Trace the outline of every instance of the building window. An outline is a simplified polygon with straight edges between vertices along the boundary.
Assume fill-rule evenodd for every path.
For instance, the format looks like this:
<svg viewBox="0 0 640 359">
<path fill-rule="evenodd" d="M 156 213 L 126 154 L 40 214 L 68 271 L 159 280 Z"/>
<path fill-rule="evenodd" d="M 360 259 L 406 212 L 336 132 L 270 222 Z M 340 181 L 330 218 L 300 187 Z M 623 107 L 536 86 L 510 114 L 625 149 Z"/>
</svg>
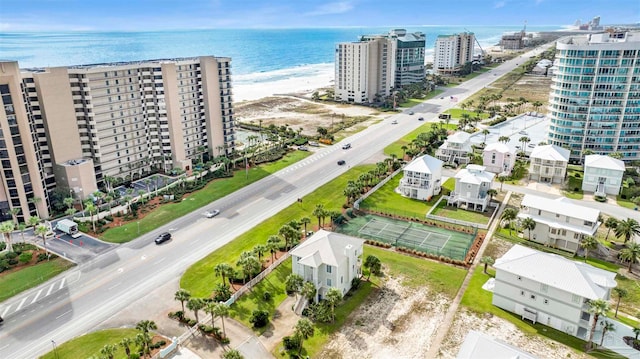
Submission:
<svg viewBox="0 0 640 359">
<path fill-rule="evenodd" d="M 521 296 L 524 296 L 525 294 L 525 292 L 521 290 L 520 292 Z"/>
<path fill-rule="evenodd" d="M 547 293 L 548 291 L 548 285 L 546 284 L 541 284 L 541 290 L 543 293 Z"/>
<path fill-rule="evenodd" d="M 327 286 L 332 286 L 332 283 L 330 278 L 327 278 L 327 282 L 326 280 L 327 284 Z"/>
<path fill-rule="evenodd" d="M 530 297 L 532 300 L 535 300 L 536 298 L 537 297 L 533 294 L 531 294 Z"/>
<path fill-rule="evenodd" d="M 326 267 L 326 272 L 328 273 L 332 273 L 332 267 L 328 265 Z"/>
<path fill-rule="evenodd" d="M 517 277 L 518 280 L 522 280 L 522 277 L 520 276 Z"/>
<path fill-rule="evenodd" d="M 549 300 L 545 298 L 544 301 L 543 299 L 544 304 L 549 304 Z"/>
</svg>

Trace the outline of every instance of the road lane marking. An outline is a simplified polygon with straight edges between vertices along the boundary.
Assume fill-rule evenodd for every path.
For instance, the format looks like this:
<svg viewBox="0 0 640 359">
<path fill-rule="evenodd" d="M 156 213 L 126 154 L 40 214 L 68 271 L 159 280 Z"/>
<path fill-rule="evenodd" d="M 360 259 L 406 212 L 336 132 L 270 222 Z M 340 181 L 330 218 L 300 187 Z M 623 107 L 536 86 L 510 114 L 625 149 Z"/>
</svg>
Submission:
<svg viewBox="0 0 640 359">
<path fill-rule="evenodd" d="M 154 262 L 153 264 L 158 264 L 165 260 L 166 257 L 164 257 Z"/>
<path fill-rule="evenodd" d="M 66 277 L 64 277 L 61 282 L 59 288 L 59 290 L 62 289 L 65 283 L 66 279 Z"/>
<path fill-rule="evenodd" d="M 31 303 L 32 304 L 38 299 L 43 290 L 44 289 L 40 289 L 34 298 Z"/>
<path fill-rule="evenodd" d="M 0 350 L 2 350 L 10 346 L 8 345 L 4 345 L 6 346 L 0 347 Z"/>
<path fill-rule="evenodd" d="M 58 319 L 67 314 L 71 312 L 71 310 L 68 311 L 56 317 L 56 319 Z"/>
<path fill-rule="evenodd" d="M 122 283 L 118 283 L 108 288 L 110 290 L 111 290 L 116 287 L 120 285 Z"/>
<path fill-rule="evenodd" d="M 146 255 L 142 255 L 141 258 L 141 260 L 146 260 L 147 256 Z"/>
<path fill-rule="evenodd" d="M 23 298 L 22 300 L 15 311 L 16 312 L 18 312 L 21 308 L 27 299 L 27 297 Z"/>
<path fill-rule="evenodd" d="M 50 295 L 54 287 L 55 283 L 53 284 L 49 287 L 49 289 L 46 294 L 45 297 Z"/>
<path fill-rule="evenodd" d="M 123 271 L 123 268 L 118 268 L 117 272 L 120 273 L 124 272 Z"/>
<path fill-rule="evenodd" d="M 6 307 L 2 314 L 1 316 L 0 314 L 0 316 L 5 317 L 7 312 L 8 312 L 11 306 L 12 305 L 10 305 Z"/>
</svg>

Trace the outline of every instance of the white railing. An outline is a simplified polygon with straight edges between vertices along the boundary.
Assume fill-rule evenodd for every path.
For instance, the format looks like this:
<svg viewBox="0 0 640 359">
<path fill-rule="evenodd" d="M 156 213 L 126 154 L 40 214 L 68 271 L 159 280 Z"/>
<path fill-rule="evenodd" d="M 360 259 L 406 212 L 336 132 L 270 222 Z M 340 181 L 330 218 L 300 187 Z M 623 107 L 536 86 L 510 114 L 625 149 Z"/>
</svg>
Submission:
<svg viewBox="0 0 640 359">
<path fill-rule="evenodd" d="M 255 277 L 232 294 L 232 296 L 224 303 L 228 306 L 232 305 L 239 297 L 248 291 L 254 286 L 260 282 L 264 277 L 270 273 L 279 265 L 284 261 L 290 257 L 290 252 L 287 252 L 271 264 Z"/>
</svg>

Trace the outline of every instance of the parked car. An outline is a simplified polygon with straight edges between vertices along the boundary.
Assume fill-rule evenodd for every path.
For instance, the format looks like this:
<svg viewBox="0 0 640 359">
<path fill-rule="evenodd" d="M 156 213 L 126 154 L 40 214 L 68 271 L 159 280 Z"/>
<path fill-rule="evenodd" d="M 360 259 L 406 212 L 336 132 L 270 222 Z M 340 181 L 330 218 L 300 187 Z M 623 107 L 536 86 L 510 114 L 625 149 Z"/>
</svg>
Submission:
<svg viewBox="0 0 640 359">
<path fill-rule="evenodd" d="M 319 143 L 314 141 L 309 141 L 309 146 L 318 147 L 319 145 Z"/>
<path fill-rule="evenodd" d="M 345 163 L 345 160 L 341 160 L 337 161 L 337 164 L 340 165 L 345 165 L 346 161 Z"/>
<path fill-rule="evenodd" d="M 308 148 L 305 146 L 298 146 L 298 150 L 304 151 L 308 151 Z"/>
<path fill-rule="evenodd" d="M 418 120 L 419 121 L 424 121 L 424 118 L 423 117 L 419 117 Z"/>
<path fill-rule="evenodd" d="M 171 234 L 168 232 L 164 232 L 157 236 L 154 242 L 158 245 L 167 241 L 171 239 Z"/>
<path fill-rule="evenodd" d="M 414 112 L 413 111 L 409 111 L 408 115 L 409 114 L 410 115 L 414 115 Z"/>
<path fill-rule="evenodd" d="M 351 148 L 351 144 L 349 143 L 345 144 L 342 146 L 342 149 L 349 149 Z"/>
<path fill-rule="evenodd" d="M 398 124 L 398 121 L 396 120 L 394 120 L 390 123 L 393 124 Z"/>
<path fill-rule="evenodd" d="M 216 216 L 220 213 L 220 210 L 216 209 L 215 209 L 207 211 L 203 214 L 208 218 L 212 218 Z"/>
<path fill-rule="evenodd" d="M 527 131 L 520 131 L 519 134 L 524 135 L 528 135 Z"/>
</svg>

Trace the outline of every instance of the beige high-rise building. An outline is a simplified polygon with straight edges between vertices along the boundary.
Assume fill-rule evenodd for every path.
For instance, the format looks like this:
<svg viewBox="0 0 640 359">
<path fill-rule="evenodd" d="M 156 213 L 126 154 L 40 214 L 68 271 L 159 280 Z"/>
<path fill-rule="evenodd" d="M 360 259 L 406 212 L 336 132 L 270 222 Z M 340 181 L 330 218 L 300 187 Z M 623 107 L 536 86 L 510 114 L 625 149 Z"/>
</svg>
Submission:
<svg viewBox="0 0 640 359">
<path fill-rule="evenodd" d="M 233 152 L 235 135 L 231 94 L 231 67 L 229 58 L 203 56 L 199 57 L 22 70 L 20 73 L 16 62 L 0 62 L 0 86 L 8 84 L 0 89 L 11 93 L 11 100 L 19 99 L 23 113 L 13 115 L 18 123 L 24 126 L 25 134 L 33 143 L 28 144 L 32 153 L 26 153 L 26 163 L 34 163 L 28 171 L 32 178 L 39 175 L 42 189 L 35 196 L 46 200 L 41 206 L 43 210 L 50 206 L 47 193 L 57 187 L 66 189 L 78 200 L 84 199 L 102 185 L 107 177 L 131 180 L 155 170 L 168 172 L 175 168 L 189 171 L 203 159 Z M 2 122 L 6 114 L 0 120 L 3 133 L 8 133 L 9 123 Z M 0 197 L 0 212 L 4 208 Z M 8 194 L 6 189 L 0 196 Z M 17 205 L 9 204 L 10 209 Z"/>
<path fill-rule="evenodd" d="M 434 46 L 434 61 L 433 70 L 440 74 L 450 74 L 459 71 L 463 65 L 473 60 L 475 37 L 474 33 L 465 32 L 463 33 L 448 35 L 439 35 Z"/>
<path fill-rule="evenodd" d="M 395 85 L 396 50 L 397 42 L 383 35 L 366 37 L 366 41 L 343 43 L 339 43 L 336 48 L 335 61 L 335 100 L 358 103 L 373 102 L 377 95 L 384 97 L 389 96 Z"/>
</svg>

